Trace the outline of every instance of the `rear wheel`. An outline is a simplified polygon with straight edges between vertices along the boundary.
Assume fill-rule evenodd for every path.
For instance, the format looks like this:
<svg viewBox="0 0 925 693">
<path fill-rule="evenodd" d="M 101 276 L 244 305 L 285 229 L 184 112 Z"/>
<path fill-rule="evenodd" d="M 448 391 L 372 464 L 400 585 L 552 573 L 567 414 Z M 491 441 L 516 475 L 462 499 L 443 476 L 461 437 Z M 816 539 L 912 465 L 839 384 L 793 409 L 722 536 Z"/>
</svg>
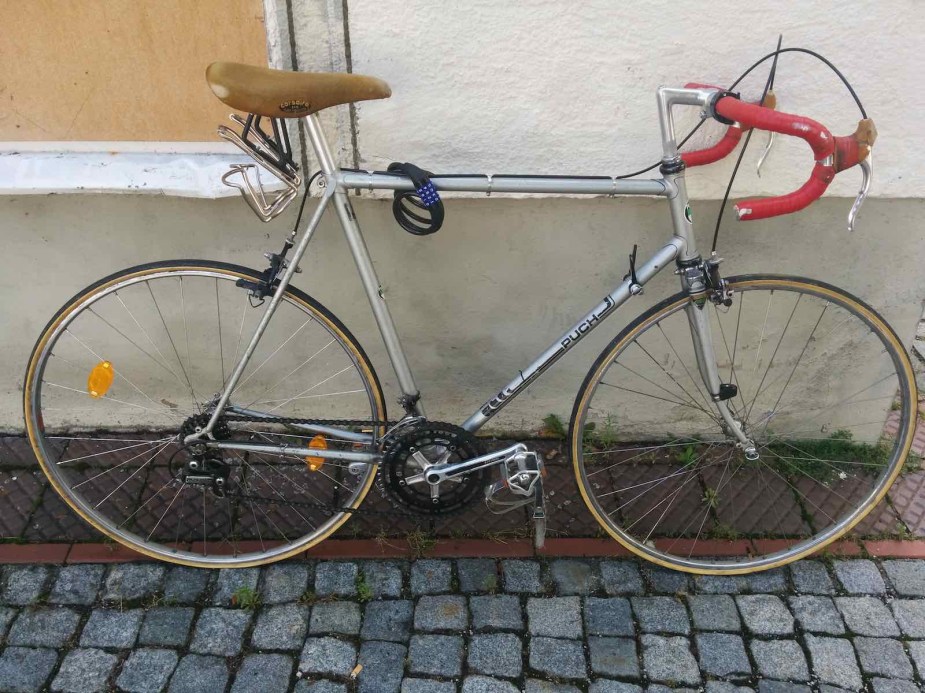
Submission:
<svg viewBox="0 0 925 693">
<path fill-rule="evenodd" d="M 873 309 L 838 288 L 802 278 L 752 275 L 729 279 L 734 301 L 728 309 L 708 301 L 701 309 L 708 314 L 721 379 L 737 386 L 738 393 L 726 402 L 758 450 L 758 460 L 749 460 L 726 429 L 700 378 L 685 310 L 698 310 L 683 293 L 667 299 L 635 320 L 602 353 L 578 393 L 571 421 L 570 444 L 579 487 L 592 513 L 611 536 L 639 556 L 671 568 L 698 573 L 745 573 L 785 564 L 820 549 L 855 526 L 881 500 L 904 466 L 917 469 L 922 460 L 908 457 L 915 429 L 916 393 L 909 357 L 893 331 Z"/>
<path fill-rule="evenodd" d="M 334 460 L 235 450 L 201 452 L 182 446 L 184 437 L 204 425 L 264 311 L 237 281 L 259 281 L 259 272 L 228 264 L 191 260 L 148 264 L 115 274 L 86 289 L 65 305 L 45 328 L 34 349 L 25 378 L 24 403 L 27 431 L 40 465 L 61 497 L 88 522 L 120 543 L 156 558 L 195 566 L 248 566 L 281 559 L 313 546 L 334 532 L 360 503 L 374 481 L 375 464 L 354 466 Z M 353 421 L 346 438 L 327 435 L 317 442 L 333 449 L 373 452 L 386 416 L 381 388 L 367 356 L 339 320 L 303 292 L 289 286 L 232 395 L 230 404 L 248 412 L 278 417 Z M 318 432 L 254 419 L 221 421 L 214 431 L 215 438 L 306 447 Z"/>
</svg>

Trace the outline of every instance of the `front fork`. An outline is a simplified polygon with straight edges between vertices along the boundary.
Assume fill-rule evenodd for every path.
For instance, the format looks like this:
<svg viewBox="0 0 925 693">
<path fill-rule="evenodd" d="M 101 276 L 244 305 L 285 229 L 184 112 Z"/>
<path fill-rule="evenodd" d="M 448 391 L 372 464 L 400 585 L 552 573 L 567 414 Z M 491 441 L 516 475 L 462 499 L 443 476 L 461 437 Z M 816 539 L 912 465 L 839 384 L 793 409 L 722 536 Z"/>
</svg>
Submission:
<svg viewBox="0 0 925 693">
<path fill-rule="evenodd" d="M 736 419 L 727 403 L 736 393 L 736 386 L 730 383 L 723 383 L 719 375 L 708 314 L 703 308 L 710 302 L 730 304 L 731 296 L 717 269 L 720 260 L 712 258 L 707 261 L 697 258 L 692 260 L 679 262 L 679 272 L 683 289 L 691 298 L 685 309 L 689 324 L 699 372 L 707 389 L 708 394 L 726 425 L 728 432 L 737 439 L 747 459 L 754 460 L 759 458 L 756 445 L 747 435 L 742 422 Z"/>
</svg>

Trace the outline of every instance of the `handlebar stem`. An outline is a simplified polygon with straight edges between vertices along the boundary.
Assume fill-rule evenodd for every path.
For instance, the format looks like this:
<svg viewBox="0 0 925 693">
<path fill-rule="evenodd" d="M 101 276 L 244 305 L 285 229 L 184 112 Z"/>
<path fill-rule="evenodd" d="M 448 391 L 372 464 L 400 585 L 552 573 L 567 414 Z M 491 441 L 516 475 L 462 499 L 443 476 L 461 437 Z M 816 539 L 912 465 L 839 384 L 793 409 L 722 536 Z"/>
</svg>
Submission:
<svg viewBox="0 0 925 693">
<path fill-rule="evenodd" d="M 713 88 L 679 88 L 662 86 L 657 91 L 657 98 L 659 114 L 659 119 L 663 144 L 663 161 L 668 162 L 675 161 L 679 156 L 672 112 L 672 107 L 676 105 L 700 106 L 706 115 L 710 115 L 710 105 L 714 95 L 720 90 Z"/>
</svg>

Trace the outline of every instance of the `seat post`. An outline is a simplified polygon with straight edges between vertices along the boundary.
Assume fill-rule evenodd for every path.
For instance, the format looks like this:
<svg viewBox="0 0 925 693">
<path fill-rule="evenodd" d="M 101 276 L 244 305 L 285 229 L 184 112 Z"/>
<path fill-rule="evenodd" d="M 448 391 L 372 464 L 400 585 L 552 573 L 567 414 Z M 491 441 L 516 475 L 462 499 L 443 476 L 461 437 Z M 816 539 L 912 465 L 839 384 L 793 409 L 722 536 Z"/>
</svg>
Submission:
<svg viewBox="0 0 925 693">
<path fill-rule="evenodd" d="M 324 132 L 317 114 L 313 113 L 305 117 L 305 120 L 309 139 L 318 159 L 321 170 L 325 176 L 331 176 L 335 174 L 337 169 L 334 159 L 324 134 Z M 332 185 L 335 181 L 327 181 Z"/>
<path fill-rule="evenodd" d="M 367 296 L 402 393 L 400 401 L 407 414 L 425 416 L 424 409 L 419 401 L 420 395 L 385 299 L 384 293 L 376 273 L 346 189 L 342 186 L 338 169 L 323 132 L 320 121 L 316 114 L 309 114 L 305 119 L 309 137 L 328 185 L 334 187 L 333 202 Z"/>
</svg>

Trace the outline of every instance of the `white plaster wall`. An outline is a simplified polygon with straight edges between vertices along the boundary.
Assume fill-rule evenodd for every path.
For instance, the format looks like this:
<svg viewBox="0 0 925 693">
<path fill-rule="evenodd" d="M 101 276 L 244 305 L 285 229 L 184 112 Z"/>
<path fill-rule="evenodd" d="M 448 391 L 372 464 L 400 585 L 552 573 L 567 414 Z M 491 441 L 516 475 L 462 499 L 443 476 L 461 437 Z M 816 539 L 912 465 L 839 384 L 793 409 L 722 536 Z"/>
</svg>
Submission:
<svg viewBox="0 0 925 693">
<path fill-rule="evenodd" d="M 639 2 L 541 0 L 440 2 L 429 0 L 347 0 L 353 71 L 382 77 L 394 88 L 391 100 L 357 104 L 358 148 L 362 166 L 381 167 L 394 160 L 411 161 L 431 170 L 456 172 L 618 174 L 640 168 L 660 158 L 660 141 L 655 108 L 655 89 L 660 85 L 682 85 L 689 80 L 726 85 L 774 46 L 779 32 L 786 46 L 810 47 L 831 59 L 851 81 L 879 128 L 873 196 L 918 198 L 922 194 L 925 170 L 921 163 L 921 144 L 925 138 L 922 39 L 925 34 L 925 6 L 918 0 L 811 2 L 753 1 L 733 4 L 683 0 Z M 776 86 L 781 109 L 817 118 L 836 134 L 852 133 L 860 116 L 848 93 L 826 67 L 807 56 L 782 56 Z M 781 138 L 758 179 L 753 166 L 765 140 L 754 140 L 736 182 L 735 195 L 781 194 L 804 182 L 811 167 L 811 154 L 804 142 Z M 689 175 L 689 190 L 695 198 L 721 199 L 733 161 L 729 160 Z M 301 19 L 300 50 L 311 50 L 327 26 L 307 21 L 312 3 L 294 4 Z M 861 176 L 853 170 L 840 176 L 828 194 L 854 197 Z M 763 87 L 767 69 L 760 69 L 742 86 L 743 95 L 756 98 Z"/>
<path fill-rule="evenodd" d="M 449 203 L 445 229 L 429 238 L 411 236 L 395 224 L 387 201 L 358 200 L 354 206 L 430 418 L 460 423 L 620 282 L 627 269 L 626 257 L 635 241 L 646 257 L 665 242 L 664 204 L 655 199 L 568 199 L 512 200 L 494 196 L 489 200 L 456 200 Z M 43 326 L 67 299 L 96 279 L 129 266 L 158 259 L 202 257 L 264 268 L 263 251 L 277 250 L 295 218 L 295 205 L 276 221 L 263 226 L 239 199 L 201 200 L 129 195 L 0 196 L 0 227 L 5 241 L 0 270 L 0 430 L 22 430 L 22 379 L 29 353 Z M 914 228 L 925 212 L 923 200 L 871 200 L 864 229 L 850 238 L 841 225 L 846 201 L 824 199 L 800 215 L 742 227 L 721 237 L 724 274 L 766 272 L 805 275 L 836 284 L 866 300 L 890 322 L 908 345 L 912 342 L 925 294 L 925 236 Z M 342 319 L 370 354 L 392 410 L 399 391 L 335 215 L 327 214 L 293 283 L 317 298 Z M 578 388 L 592 361 L 621 327 L 651 305 L 678 290 L 678 278 L 666 271 L 538 380 L 490 423 L 493 430 L 537 430 L 543 417 L 553 411 L 567 421 Z M 718 202 L 694 202 L 694 219 L 715 216 Z"/>
<path fill-rule="evenodd" d="M 400 159 L 443 171 L 618 173 L 652 162 L 660 155 L 653 89 L 691 79 L 728 82 L 784 33 L 786 44 L 814 46 L 839 64 L 854 83 L 880 128 L 875 196 L 921 198 L 923 167 L 916 163 L 922 139 L 921 37 L 925 31 L 921 2 L 815 3 L 778 7 L 762 0 L 735 7 L 694 3 L 551 2 L 543 0 L 515 3 L 348 0 L 346 18 L 341 0 L 293 2 L 297 66 L 304 70 L 344 70 L 348 32 L 353 70 L 387 78 L 395 94 L 390 101 L 358 104 L 354 150 L 349 108 L 331 109 L 322 116 L 342 164 L 378 166 Z M 431 417 L 460 422 L 621 279 L 634 241 L 644 256 L 662 244 L 667 232 L 666 206 L 654 199 L 512 200 L 494 196 L 489 200 L 450 200 L 444 230 L 429 238 L 416 238 L 397 228 L 386 201 L 360 200 L 356 210 Z M 69 296 L 101 276 L 137 263 L 177 257 L 205 257 L 264 267 L 261 252 L 278 249 L 295 216 L 295 205 L 277 222 L 262 226 L 239 200 L 191 200 L 120 195 L 0 196 L 0 340 L 0 430 L 21 430 L 21 378 L 32 344 L 48 318 Z M 853 171 L 828 199 L 795 216 L 725 228 L 719 247 L 727 274 L 757 271 L 797 273 L 836 283 L 872 303 L 910 343 L 925 295 L 925 202 L 919 199 L 872 199 L 854 237 L 843 229 L 849 203 L 836 195 L 853 196 L 858 177 Z M 296 281 L 340 316 L 368 349 L 392 403 L 398 390 L 334 216 L 327 216 Z M 582 376 L 605 342 L 642 309 L 677 288 L 676 278 L 666 273 L 492 422 L 495 429 L 534 429 L 549 411 L 567 417 Z M 782 61 L 777 90 L 784 108 L 817 117 L 842 133 L 853 129 L 856 116 L 835 78 L 803 57 Z M 759 181 L 752 172 L 757 146 L 736 181 L 740 194 L 785 192 L 808 171 L 809 154 L 804 144 L 780 142 Z M 721 197 L 731 164 L 720 164 L 689 175 L 690 189 L 701 200 Z M 694 202 L 698 240 L 706 246 L 717 202 Z M 273 44 L 274 64 L 285 64 L 285 38 Z M 745 92 L 754 95 L 763 85 L 757 78 Z M 288 22 L 277 16 L 277 27 L 288 32 Z"/>
</svg>

